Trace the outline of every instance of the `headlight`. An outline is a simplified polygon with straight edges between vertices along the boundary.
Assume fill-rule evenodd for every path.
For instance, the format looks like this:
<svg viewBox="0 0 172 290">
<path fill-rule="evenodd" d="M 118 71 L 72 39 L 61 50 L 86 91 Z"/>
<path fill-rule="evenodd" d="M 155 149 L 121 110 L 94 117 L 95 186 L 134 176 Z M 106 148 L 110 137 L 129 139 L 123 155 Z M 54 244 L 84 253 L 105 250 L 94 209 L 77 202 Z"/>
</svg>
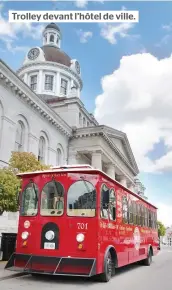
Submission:
<svg viewBox="0 0 172 290">
<path fill-rule="evenodd" d="M 84 234 L 80 233 L 81 234 L 77 234 L 76 238 L 77 242 L 83 242 L 85 237 Z"/>
<path fill-rule="evenodd" d="M 29 234 L 28 232 L 23 232 L 21 235 L 22 239 L 25 240 L 28 238 Z"/>
<path fill-rule="evenodd" d="M 45 238 L 50 241 L 54 239 L 55 235 L 53 231 L 48 231 L 47 233 L 46 231 Z"/>
</svg>

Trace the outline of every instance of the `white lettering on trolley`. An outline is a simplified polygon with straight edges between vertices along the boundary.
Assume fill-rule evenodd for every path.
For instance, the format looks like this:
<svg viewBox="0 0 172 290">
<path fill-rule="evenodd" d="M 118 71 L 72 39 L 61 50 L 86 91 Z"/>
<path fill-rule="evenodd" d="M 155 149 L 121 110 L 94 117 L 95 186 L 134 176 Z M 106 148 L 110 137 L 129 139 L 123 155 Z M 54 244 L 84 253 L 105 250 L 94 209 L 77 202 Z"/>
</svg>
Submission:
<svg viewBox="0 0 172 290">
<path fill-rule="evenodd" d="M 87 230 L 88 228 L 88 223 L 77 223 L 77 228 L 83 230 Z"/>
</svg>

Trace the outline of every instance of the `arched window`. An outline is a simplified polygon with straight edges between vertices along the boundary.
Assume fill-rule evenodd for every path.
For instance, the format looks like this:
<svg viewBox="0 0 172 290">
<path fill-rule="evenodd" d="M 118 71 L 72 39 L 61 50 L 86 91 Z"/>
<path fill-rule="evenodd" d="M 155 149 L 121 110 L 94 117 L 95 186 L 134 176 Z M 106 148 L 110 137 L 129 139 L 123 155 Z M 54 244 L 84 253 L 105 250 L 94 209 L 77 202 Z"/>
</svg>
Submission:
<svg viewBox="0 0 172 290">
<path fill-rule="evenodd" d="M 54 42 L 54 35 L 50 35 L 50 42 Z"/>
<path fill-rule="evenodd" d="M 81 180 L 74 182 L 69 188 L 67 195 L 67 213 L 70 217 L 71 216 L 94 217 L 96 213 L 96 190 L 94 186 L 89 182 L 85 180 Z"/>
<path fill-rule="evenodd" d="M 83 121 L 83 127 L 86 127 L 86 120 L 84 116 Z"/>
<path fill-rule="evenodd" d="M 22 121 L 18 121 L 16 134 L 15 147 L 16 151 L 20 152 L 24 150 L 24 125 Z"/>
<path fill-rule="evenodd" d="M 63 165 L 62 164 L 62 152 L 60 148 L 58 148 L 57 151 L 57 155 L 56 162 L 57 166 Z"/>
<path fill-rule="evenodd" d="M 79 126 L 82 127 L 82 116 L 80 112 L 79 115 Z"/>
<path fill-rule="evenodd" d="M 39 147 L 38 156 L 38 160 L 41 162 L 45 162 L 45 148 L 46 142 L 45 144 L 45 139 L 42 135 L 39 140 Z"/>
<path fill-rule="evenodd" d="M 38 208 L 38 188 L 36 184 L 32 182 L 30 182 L 25 188 L 22 194 L 21 210 L 20 214 L 23 216 L 35 216 L 37 214 Z"/>
<path fill-rule="evenodd" d="M 64 189 L 62 184 L 61 183 L 54 180 L 52 181 L 47 183 L 44 187 L 41 194 L 41 215 L 46 216 L 60 216 L 63 214 L 64 208 Z"/>
</svg>

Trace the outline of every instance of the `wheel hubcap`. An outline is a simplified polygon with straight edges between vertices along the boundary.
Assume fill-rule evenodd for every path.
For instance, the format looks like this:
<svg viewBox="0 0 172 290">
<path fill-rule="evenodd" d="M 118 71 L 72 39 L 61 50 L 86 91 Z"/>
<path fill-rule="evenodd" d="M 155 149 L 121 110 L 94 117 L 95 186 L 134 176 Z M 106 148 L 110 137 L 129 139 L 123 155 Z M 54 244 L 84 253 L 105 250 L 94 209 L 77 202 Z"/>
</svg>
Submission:
<svg viewBox="0 0 172 290">
<path fill-rule="evenodd" d="M 112 263 L 111 256 L 108 256 L 107 259 L 107 273 L 110 278 L 112 274 Z"/>
</svg>

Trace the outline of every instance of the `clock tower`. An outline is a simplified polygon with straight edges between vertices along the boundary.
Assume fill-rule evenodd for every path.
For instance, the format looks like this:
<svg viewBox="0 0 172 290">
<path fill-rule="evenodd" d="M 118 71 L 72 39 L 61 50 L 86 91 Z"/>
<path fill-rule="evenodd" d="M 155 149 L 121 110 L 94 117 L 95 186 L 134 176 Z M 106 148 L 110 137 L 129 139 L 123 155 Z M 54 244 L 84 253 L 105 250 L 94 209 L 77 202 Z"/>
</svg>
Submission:
<svg viewBox="0 0 172 290">
<path fill-rule="evenodd" d="M 17 73 L 23 80 L 36 93 L 42 96 L 46 101 L 56 98 L 62 97 L 69 98 L 76 97 L 80 98 L 80 94 L 83 85 L 81 77 L 81 70 L 79 62 L 77 59 L 71 59 L 61 48 L 61 42 L 62 34 L 60 28 L 54 23 L 50 23 L 44 28 L 42 35 L 43 39 L 43 43 L 42 47 L 34 47 L 30 49 L 26 55 L 25 59 L 22 66 Z"/>
</svg>

